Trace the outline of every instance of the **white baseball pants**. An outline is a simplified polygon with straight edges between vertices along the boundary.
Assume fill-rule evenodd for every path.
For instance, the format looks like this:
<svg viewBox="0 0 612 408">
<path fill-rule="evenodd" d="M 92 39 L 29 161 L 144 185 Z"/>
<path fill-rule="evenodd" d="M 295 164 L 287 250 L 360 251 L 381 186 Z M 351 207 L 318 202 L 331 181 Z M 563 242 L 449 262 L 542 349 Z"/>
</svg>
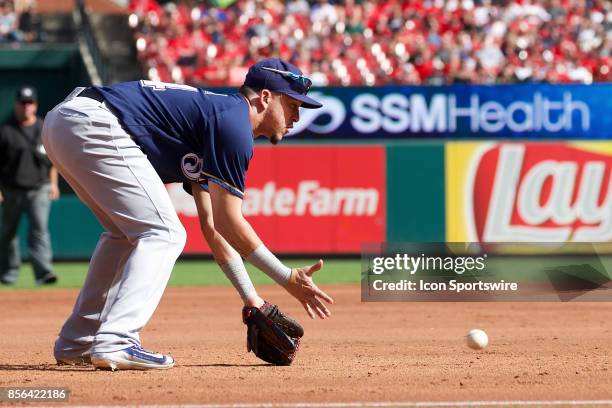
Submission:
<svg viewBox="0 0 612 408">
<path fill-rule="evenodd" d="M 179 220 L 164 185 L 146 156 L 121 126 L 114 114 L 102 103 L 90 98 L 75 96 L 84 88 L 78 88 L 48 114 L 44 122 L 43 141 L 48 156 L 79 197 L 93 212 L 106 230 L 101 236 L 91 260 L 87 277 L 71 314 L 60 331 L 54 350 L 56 356 L 81 356 L 96 352 L 111 352 L 140 344 L 139 333 L 154 313 L 167 284 L 173 267 L 185 244 L 186 232 Z"/>
</svg>

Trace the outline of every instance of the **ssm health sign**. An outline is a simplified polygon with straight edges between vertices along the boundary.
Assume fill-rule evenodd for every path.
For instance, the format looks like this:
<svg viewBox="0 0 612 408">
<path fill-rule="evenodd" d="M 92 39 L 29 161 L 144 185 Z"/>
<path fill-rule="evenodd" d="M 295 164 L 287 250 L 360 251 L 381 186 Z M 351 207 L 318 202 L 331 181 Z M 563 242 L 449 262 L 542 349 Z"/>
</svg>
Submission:
<svg viewBox="0 0 612 408">
<path fill-rule="evenodd" d="M 323 103 L 323 108 L 315 110 L 302 110 L 301 119 L 290 134 L 293 138 L 320 139 L 334 138 L 369 139 L 433 138 L 470 139 L 510 138 L 549 139 L 567 138 L 576 139 L 612 139 L 612 97 L 612 84 L 576 85 L 522 84 L 518 85 L 461 85 L 437 87 L 402 86 L 335 88 L 320 89 L 312 92 L 313 96 Z"/>
</svg>

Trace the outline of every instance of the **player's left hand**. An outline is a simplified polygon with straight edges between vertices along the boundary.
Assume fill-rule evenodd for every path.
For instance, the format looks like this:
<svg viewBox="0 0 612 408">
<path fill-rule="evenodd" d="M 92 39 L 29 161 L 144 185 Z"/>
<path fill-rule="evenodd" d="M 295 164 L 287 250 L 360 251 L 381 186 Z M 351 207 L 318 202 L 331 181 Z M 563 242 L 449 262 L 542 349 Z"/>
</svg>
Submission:
<svg viewBox="0 0 612 408">
<path fill-rule="evenodd" d="M 311 318 L 315 318 L 315 313 L 322 319 L 330 316 L 331 314 L 327 307 L 323 302 L 330 304 L 334 303 L 333 299 L 319 288 L 314 282 L 312 276 L 315 272 L 321 270 L 324 261 L 320 260 L 313 265 L 299 268 L 293 268 L 290 280 L 285 287 L 287 291 L 297 299 L 302 305 Z"/>
<path fill-rule="evenodd" d="M 49 198 L 53 201 L 59 199 L 60 195 L 60 191 L 58 186 L 53 184 L 51 184 L 51 188 L 49 194 Z"/>
</svg>

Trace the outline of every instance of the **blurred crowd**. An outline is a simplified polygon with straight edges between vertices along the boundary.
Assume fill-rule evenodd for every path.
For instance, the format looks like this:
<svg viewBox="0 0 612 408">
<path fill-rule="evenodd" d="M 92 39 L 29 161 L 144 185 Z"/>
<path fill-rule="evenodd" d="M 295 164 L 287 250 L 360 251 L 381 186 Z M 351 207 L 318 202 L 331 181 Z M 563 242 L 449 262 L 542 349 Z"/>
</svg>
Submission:
<svg viewBox="0 0 612 408">
<path fill-rule="evenodd" d="M 39 15 L 33 10 L 33 1 L 16 0 L 0 0 L 0 44 L 7 43 L 36 42 L 40 40 L 40 20 Z"/>
<path fill-rule="evenodd" d="M 311 76 L 315 85 L 346 85 L 425 84 L 545 82 L 556 83 L 592 83 L 612 80 L 612 2 L 608 0 L 377 0 L 368 1 L 352 0 L 248 0 L 207 2 L 194 0 L 160 3 L 155 0 L 132 0 L 130 7 L 130 23 L 134 30 L 139 55 L 150 79 L 213 86 L 240 84 L 250 63 L 265 57 L 277 56 L 291 61 Z"/>
</svg>

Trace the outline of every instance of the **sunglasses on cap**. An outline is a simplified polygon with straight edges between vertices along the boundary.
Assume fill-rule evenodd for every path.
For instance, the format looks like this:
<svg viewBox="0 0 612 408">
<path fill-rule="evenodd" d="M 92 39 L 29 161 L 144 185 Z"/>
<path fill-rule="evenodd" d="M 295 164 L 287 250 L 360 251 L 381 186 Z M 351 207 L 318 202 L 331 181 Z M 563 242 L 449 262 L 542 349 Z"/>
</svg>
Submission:
<svg viewBox="0 0 612 408">
<path fill-rule="evenodd" d="M 299 92 L 305 96 L 309 91 L 312 85 L 312 80 L 305 76 L 288 71 L 285 71 L 267 67 L 261 67 L 261 69 L 277 73 L 281 75 L 286 78 L 288 78 L 299 83 L 303 89 Z"/>
</svg>

